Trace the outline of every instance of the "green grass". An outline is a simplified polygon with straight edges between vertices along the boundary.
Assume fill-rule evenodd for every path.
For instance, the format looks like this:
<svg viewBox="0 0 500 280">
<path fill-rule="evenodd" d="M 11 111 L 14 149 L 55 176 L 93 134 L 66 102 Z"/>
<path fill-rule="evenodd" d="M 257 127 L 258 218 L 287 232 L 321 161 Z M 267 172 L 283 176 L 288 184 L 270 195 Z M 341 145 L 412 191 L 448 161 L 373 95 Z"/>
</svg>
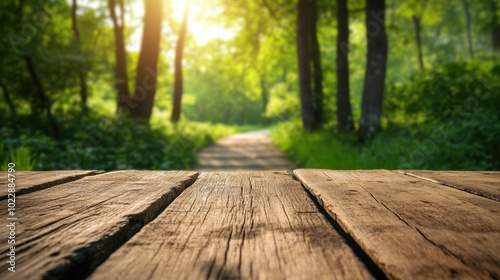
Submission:
<svg viewBox="0 0 500 280">
<path fill-rule="evenodd" d="M 381 168 L 392 169 L 396 169 L 399 163 L 397 159 L 386 153 L 387 149 L 380 150 L 374 154 L 373 152 L 381 148 L 379 143 L 373 143 L 368 147 L 362 147 L 355 144 L 356 139 L 354 134 L 345 133 L 341 134 L 330 131 L 323 131 L 312 133 L 305 133 L 298 122 L 289 122 L 280 124 L 272 128 L 271 135 L 272 141 L 301 167 L 308 168 L 314 168 L 337 169 L 343 170 L 350 169 L 377 169 Z"/>
<path fill-rule="evenodd" d="M 6 151 L 0 158 L 0 162 L 2 163 L 2 169 L 7 169 L 8 163 L 15 163 L 15 170 L 33 170 L 34 166 L 34 159 L 32 158 L 32 154 L 29 148 L 21 146 L 16 149 L 9 147 L 4 149 L 5 144 L 1 143 L 0 146 L 0 151 Z"/>
<path fill-rule="evenodd" d="M 480 134 L 475 130 L 486 131 L 494 135 L 500 130 L 499 126 L 486 126 L 487 130 L 483 129 L 476 123 L 472 129 L 469 125 L 475 118 L 459 127 L 449 126 L 439 127 L 440 131 L 446 136 L 439 141 L 431 141 L 439 139 L 433 136 L 436 127 L 423 125 L 417 128 L 406 128 L 402 126 L 387 128 L 383 131 L 372 141 L 363 145 L 357 143 L 357 136 L 353 133 L 340 133 L 333 129 L 327 129 L 312 133 L 305 133 L 298 122 L 290 122 L 279 124 L 272 128 L 271 137 L 274 143 L 301 167 L 308 168 L 319 168 L 344 170 L 349 169 L 419 169 L 442 170 L 500 170 L 497 147 L 500 143 L 497 137 Z M 490 116 L 489 122 L 498 122 L 498 118 Z M 483 119 L 480 123 L 486 123 Z"/>
</svg>

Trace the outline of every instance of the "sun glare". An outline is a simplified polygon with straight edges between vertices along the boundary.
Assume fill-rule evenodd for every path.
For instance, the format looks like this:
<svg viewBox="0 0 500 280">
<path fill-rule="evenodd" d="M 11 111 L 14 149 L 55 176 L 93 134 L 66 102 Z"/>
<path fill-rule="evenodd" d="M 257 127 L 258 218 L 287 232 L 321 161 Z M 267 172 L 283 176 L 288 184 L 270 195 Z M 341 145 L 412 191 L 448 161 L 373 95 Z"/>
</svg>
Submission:
<svg viewBox="0 0 500 280">
<path fill-rule="evenodd" d="M 183 17 L 183 13 L 186 6 L 187 6 L 188 2 L 192 2 L 194 1 L 178 0 L 173 0 L 171 3 L 171 8 L 173 12 L 174 19 L 179 22 L 181 21 Z M 189 7 L 193 10 L 191 12 L 196 8 L 196 5 L 193 6 L 195 7 Z"/>
<path fill-rule="evenodd" d="M 222 27 L 222 24 L 215 24 L 212 22 L 208 22 L 207 18 L 212 18 L 216 17 L 220 14 L 220 10 L 214 7 L 207 5 L 208 1 L 198 0 L 172 0 L 172 6 L 173 16 L 176 21 L 181 22 L 183 17 L 185 7 L 189 4 L 188 23 L 188 33 L 195 38 L 196 42 L 201 45 L 205 45 L 208 42 L 215 39 L 221 39 L 226 41 L 232 39 L 235 35 L 236 31 Z"/>
<path fill-rule="evenodd" d="M 230 28 L 225 28 L 222 22 L 217 24 L 213 19 L 218 17 L 221 13 L 221 8 L 216 6 L 214 0 L 169 0 L 164 2 L 167 6 L 165 10 L 165 17 L 168 15 L 173 16 L 174 20 L 180 23 L 183 17 L 185 7 L 189 4 L 188 25 L 188 35 L 195 40 L 198 45 L 204 45 L 215 39 L 220 39 L 227 41 L 235 37 L 237 30 Z M 135 0 L 131 1 L 126 1 L 125 16 L 125 20 L 127 27 L 134 29 L 127 41 L 127 48 L 131 51 L 139 51 L 142 35 L 142 17 L 144 13 L 144 0 Z M 104 5 L 98 1 L 86 0 L 80 0 L 81 6 L 97 9 Z M 108 24 L 112 25 L 110 19 Z M 167 9 L 171 9 L 169 12 Z"/>
</svg>

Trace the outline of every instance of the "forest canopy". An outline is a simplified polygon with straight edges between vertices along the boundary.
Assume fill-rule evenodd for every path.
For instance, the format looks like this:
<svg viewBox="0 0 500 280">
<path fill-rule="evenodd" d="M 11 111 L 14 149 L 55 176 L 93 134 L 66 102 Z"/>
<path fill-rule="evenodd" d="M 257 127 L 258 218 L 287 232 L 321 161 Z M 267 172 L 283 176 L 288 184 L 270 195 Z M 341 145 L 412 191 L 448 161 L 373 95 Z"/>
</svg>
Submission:
<svg viewBox="0 0 500 280">
<path fill-rule="evenodd" d="M 273 141 L 301 165 L 306 167 L 355 168 L 500 169 L 500 98 L 499 94 L 500 4 L 498 0 L 473 1 L 413 0 L 140 0 L 16 0 L 0 2 L 0 69 L 2 162 L 16 159 L 26 162 L 26 169 L 70 169 L 79 168 L 124 169 L 128 168 L 157 169 L 189 168 L 197 150 L 232 131 L 229 126 L 273 126 Z"/>
</svg>

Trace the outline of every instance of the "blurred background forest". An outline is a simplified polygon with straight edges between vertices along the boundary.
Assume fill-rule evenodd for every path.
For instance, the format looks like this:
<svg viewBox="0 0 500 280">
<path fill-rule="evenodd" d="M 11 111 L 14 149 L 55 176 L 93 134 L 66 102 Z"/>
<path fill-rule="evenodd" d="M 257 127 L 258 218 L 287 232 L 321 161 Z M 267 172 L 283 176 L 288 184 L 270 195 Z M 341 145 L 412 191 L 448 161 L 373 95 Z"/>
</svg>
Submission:
<svg viewBox="0 0 500 280">
<path fill-rule="evenodd" d="M 500 2 L 496 0 L 365 0 L 89 0 L 13 0 L 0 2 L 0 107 L 1 163 L 15 162 L 18 169 L 36 170 L 83 169 L 189 169 L 194 162 L 196 151 L 221 137 L 235 132 L 270 127 L 272 140 L 302 167 L 342 169 L 374 168 L 413 169 L 500 170 Z"/>
</svg>

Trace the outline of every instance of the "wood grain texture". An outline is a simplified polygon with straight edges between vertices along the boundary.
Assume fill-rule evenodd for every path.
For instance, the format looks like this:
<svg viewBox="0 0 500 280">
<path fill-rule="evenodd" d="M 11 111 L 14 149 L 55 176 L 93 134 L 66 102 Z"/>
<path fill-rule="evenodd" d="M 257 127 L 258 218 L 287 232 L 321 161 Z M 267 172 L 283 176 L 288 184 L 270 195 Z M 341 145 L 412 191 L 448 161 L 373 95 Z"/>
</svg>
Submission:
<svg viewBox="0 0 500 280">
<path fill-rule="evenodd" d="M 7 271 L 7 264 L 4 260 L 0 265 L 0 279 L 81 279 L 86 276 L 116 249 L 155 217 L 181 192 L 197 178 L 197 172 L 173 171 L 119 171 L 97 175 L 25 195 L 18 201 L 16 215 L 18 219 L 16 227 L 16 264 L 17 270 L 13 278 L 11 272 Z M 7 227 L 3 225 L 0 229 L 0 236 L 8 236 Z M 8 250 L 4 245 L 0 254 L 5 256 Z M 7 207 L 3 202 L 0 207 Z"/>
<path fill-rule="evenodd" d="M 78 170 L 72 170 L 70 171 L 17 171 L 14 173 L 16 181 L 16 195 L 20 195 L 40 190 L 64 183 L 80 179 L 84 177 L 102 173 L 105 171 L 93 170 L 88 171 Z M 1 179 L 0 180 L 0 200 L 3 200 L 7 198 L 7 185 L 8 183 L 7 178 L 8 172 L 0 172 Z"/>
<path fill-rule="evenodd" d="M 498 201 L 500 201 L 500 172 L 490 171 L 438 171 L 416 170 L 407 170 L 403 171 L 398 171 L 407 175 L 427 180 L 445 185 L 451 187 Z"/>
<path fill-rule="evenodd" d="M 373 277 L 318 209 L 301 185 L 286 172 L 271 172 L 238 172 L 202 173 L 196 182 L 184 192 L 156 219 L 149 224 L 117 251 L 91 275 L 89 279 L 274 279 L 369 279 Z"/>
<path fill-rule="evenodd" d="M 341 225 L 390 278 L 401 279 L 445 279 L 460 278 L 479 279 L 500 278 L 500 216 L 498 212 L 500 204 L 495 201 L 427 181 L 384 170 L 368 171 L 299 170 L 294 171 L 295 175 L 318 200 L 329 214 Z"/>
</svg>

